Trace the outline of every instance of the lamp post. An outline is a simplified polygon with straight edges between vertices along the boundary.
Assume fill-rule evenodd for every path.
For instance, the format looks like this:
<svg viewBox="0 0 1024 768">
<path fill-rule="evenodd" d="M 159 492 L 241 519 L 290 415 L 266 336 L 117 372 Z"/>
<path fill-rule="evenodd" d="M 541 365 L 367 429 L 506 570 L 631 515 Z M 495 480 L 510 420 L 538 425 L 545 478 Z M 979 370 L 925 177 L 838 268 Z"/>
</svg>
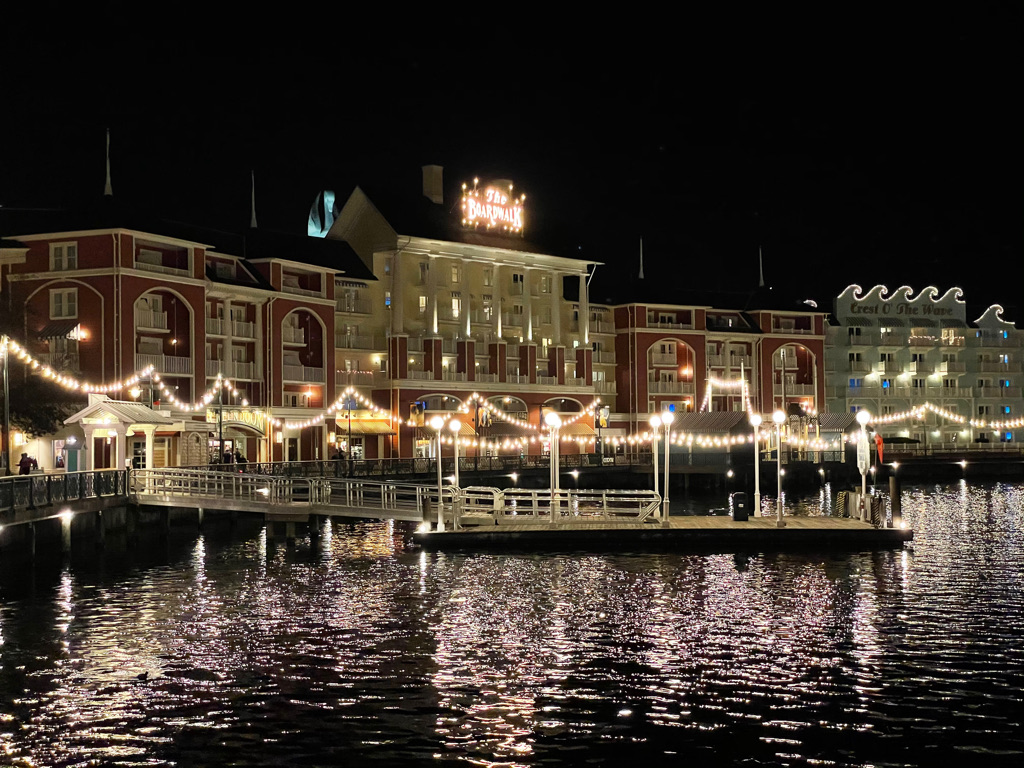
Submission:
<svg viewBox="0 0 1024 768">
<path fill-rule="evenodd" d="M 862 519 L 863 517 L 863 512 L 866 508 L 867 487 L 866 480 L 868 469 L 870 462 L 870 451 L 867 437 L 866 426 L 871 419 L 870 413 L 864 409 L 859 409 L 856 414 L 856 419 L 860 427 L 860 438 L 858 442 L 857 456 L 858 468 L 862 476 L 861 503 Z"/>
<path fill-rule="evenodd" d="M 755 511 L 755 515 L 760 515 L 761 502 L 759 478 L 760 472 L 759 428 L 763 420 L 760 414 L 755 413 L 750 416 L 749 421 L 753 428 L 754 446 L 754 489 L 753 508 Z"/>
<path fill-rule="evenodd" d="M 661 413 L 661 421 L 664 426 L 665 432 L 664 478 L 663 490 L 664 490 L 662 506 L 663 508 L 663 518 L 662 523 L 664 527 L 669 527 L 669 468 L 670 446 L 670 427 L 674 420 L 674 412 L 666 410 Z"/>
<path fill-rule="evenodd" d="M 553 525 L 556 520 L 556 514 L 560 515 L 558 504 L 559 476 L 559 429 L 561 425 L 561 418 L 553 411 L 548 411 L 545 417 L 545 422 L 549 428 L 550 432 L 549 440 L 550 444 L 550 459 L 549 463 L 551 496 L 551 510 L 550 521 Z"/>
<path fill-rule="evenodd" d="M 782 426 L 786 419 L 785 413 L 781 410 L 775 410 L 772 417 L 776 426 L 777 440 L 777 519 L 776 523 L 777 527 L 785 527 L 785 523 L 783 520 L 783 500 L 782 477 L 781 459 L 782 451 L 781 435 Z"/>
<path fill-rule="evenodd" d="M 430 420 L 430 426 L 437 432 L 437 453 L 436 457 L 438 498 L 437 503 L 437 531 L 442 532 L 445 530 L 444 525 L 443 513 L 442 492 L 441 443 L 442 432 L 445 426 L 445 421 L 443 417 L 436 415 Z"/>
<path fill-rule="evenodd" d="M 461 429 L 461 424 L 458 419 L 453 418 L 448 425 L 449 430 L 452 432 L 454 444 L 454 484 L 456 488 L 460 487 L 459 476 L 459 433 Z"/>
<path fill-rule="evenodd" d="M 657 414 L 653 414 L 649 419 L 649 423 L 652 428 L 652 447 L 653 469 L 653 490 L 655 494 L 659 494 L 659 474 L 658 451 L 658 442 L 661 424 L 661 417 Z"/>
</svg>

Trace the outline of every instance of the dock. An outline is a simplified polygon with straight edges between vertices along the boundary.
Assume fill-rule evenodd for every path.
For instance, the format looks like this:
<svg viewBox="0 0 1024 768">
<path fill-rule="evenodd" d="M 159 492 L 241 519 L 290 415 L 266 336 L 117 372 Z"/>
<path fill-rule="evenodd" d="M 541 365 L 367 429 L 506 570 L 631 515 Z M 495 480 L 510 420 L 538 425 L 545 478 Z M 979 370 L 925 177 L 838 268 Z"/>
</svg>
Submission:
<svg viewBox="0 0 1024 768">
<path fill-rule="evenodd" d="M 666 527 L 657 521 L 572 519 L 553 523 L 530 518 L 521 522 L 504 519 L 498 525 L 466 526 L 456 530 L 420 531 L 414 534 L 414 540 L 426 549 L 549 550 L 580 549 L 623 552 L 650 550 L 738 552 L 792 550 L 847 550 L 896 548 L 913 539 L 913 531 L 907 528 L 878 528 L 869 523 L 851 518 L 794 516 L 785 518 L 785 527 L 779 528 L 774 517 L 758 517 L 743 521 L 717 516 L 673 516 Z"/>
</svg>

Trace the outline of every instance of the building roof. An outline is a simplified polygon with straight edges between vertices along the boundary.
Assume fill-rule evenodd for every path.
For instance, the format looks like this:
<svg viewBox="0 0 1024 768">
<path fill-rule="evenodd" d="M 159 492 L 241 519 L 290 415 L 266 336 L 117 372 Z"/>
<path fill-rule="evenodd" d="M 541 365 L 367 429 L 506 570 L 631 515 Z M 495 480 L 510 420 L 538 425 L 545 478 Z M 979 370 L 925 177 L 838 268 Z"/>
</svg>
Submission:
<svg viewBox="0 0 1024 768">
<path fill-rule="evenodd" d="M 671 426 L 672 431 L 688 433 L 719 433 L 728 434 L 751 431 L 747 413 L 742 411 L 710 411 L 708 412 L 686 412 L 677 414 Z"/>
<path fill-rule="evenodd" d="M 65 420 L 65 424 L 72 424 L 79 423 L 87 419 L 106 418 L 124 425 L 140 424 L 157 425 L 166 425 L 173 424 L 174 420 L 146 406 L 136 402 L 111 400 L 101 395 L 90 395 L 90 403 L 82 410 Z"/>
</svg>

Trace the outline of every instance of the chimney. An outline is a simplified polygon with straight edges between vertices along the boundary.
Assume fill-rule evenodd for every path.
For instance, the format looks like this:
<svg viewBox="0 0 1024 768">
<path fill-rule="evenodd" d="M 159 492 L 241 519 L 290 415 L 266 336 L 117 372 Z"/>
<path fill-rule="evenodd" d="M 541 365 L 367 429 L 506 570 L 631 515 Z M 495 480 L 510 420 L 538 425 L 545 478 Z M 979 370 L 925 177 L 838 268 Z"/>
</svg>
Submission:
<svg viewBox="0 0 1024 768">
<path fill-rule="evenodd" d="M 437 165 L 422 165 L 423 183 L 423 195 L 429 199 L 433 204 L 443 205 L 443 166 Z"/>
</svg>

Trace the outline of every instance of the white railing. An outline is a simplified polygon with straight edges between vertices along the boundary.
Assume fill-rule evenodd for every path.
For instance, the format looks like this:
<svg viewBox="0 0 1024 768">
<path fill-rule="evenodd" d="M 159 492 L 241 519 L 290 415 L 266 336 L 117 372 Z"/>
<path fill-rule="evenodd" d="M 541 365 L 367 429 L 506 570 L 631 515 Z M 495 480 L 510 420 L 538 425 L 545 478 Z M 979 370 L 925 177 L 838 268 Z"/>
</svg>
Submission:
<svg viewBox="0 0 1024 768">
<path fill-rule="evenodd" d="M 141 370 L 149 366 L 153 366 L 156 372 L 167 375 L 172 374 L 192 374 L 192 357 L 174 357 L 161 355 L 143 354 L 135 354 L 136 370 Z"/>
<path fill-rule="evenodd" d="M 1021 398 L 1022 387 L 1000 387 L 992 386 L 990 387 L 976 387 L 975 392 L 977 397 L 986 398 Z"/>
<path fill-rule="evenodd" d="M 367 314 L 371 314 L 372 310 L 372 306 L 370 300 L 362 298 L 349 297 L 345 296 L 336 299 L 336 311 L 344 313 Z"/>
<path fill-rule="evenodd" d="M 590 326 L 590 331 L 595 333 L 610 334 L 615 334 L 615 327 L 613 323 L 600 321 L 591 321 Z"/>
<path fill-rule="evenodd" d="M 653 365 L 666 366 L 666 365 L 675 366 L 677 362 L 677 358 L 676 354 L 653 353 L 651 356 L 651 362 Z"/>
<path fill-rule="evenodd" d="M 547 376 L 537 375 L 537 385 L 547 385 L 549 386 L 557 384 L 557 377 L 551 376 Z"/>
<path fill-rule="evenodd" d="M 596 393 L 601 394 L 616 394 L 616 382 L 607 380 L 603 381 L 595 380 L 593 385 Z"/>
<path fill-rule="evenodd" d="M 586 386 L 584 378 L 575 378 L 577 377 L 570 378 L 566 377 L 565 382 L 566 386 L 575 387 L 581 387 Z"/>
<path fill-rule="evenodd" d="M 432 371 L 428 371 L 408 370 L 408 379 L 415 380 L 431 380 L 435 377 Z"/>
<path fill-rule="evenodd" d="M 517 489 L 500 489 L 474 486 L 461 489 L 456 527 L 464 527 L 469 524 L 504 525 L 518 522 L 545 521 L 551 523 L 563 522 L 610 521 L 654 522 L 662 498 L 653 491 Z"/>
<path fill-rule="evenodd" d="M 231 322 L 232 332 L 233 336 L 243 338 L 252 339 L 256 339 L 255 328 L 255 323 L 246 321 L 232 320 Z"/>
<path fill-rule="evenodd" d="M 335 334 L 335 348 L 341 349 L 385 350 L 386 346 L 384 338 L 368 335 L 344 334 Z"/>
<path fill-rule="evenodd" d="M 649 394 L 693 394 L 694 390 L 694 386 L 692 382 L 669 381 L 648 381 L 647 388 Z M 732 394 L 724 392 L 721 394 Z"/>
<path fill-rule="evenodd" d="M 339 384 L 345 384 L 354 386 L 367 385 L 373 385 L 376 381 L 377 374 L 370 372 L 337 370 L 336 373 L 336 382 Z M 339 390 L 338 394 L 340 398 L 343 391 Z"/>
<path fill-rule="evenodd" d="M 467 374 L 463 372 L 459 372 L 448 370 L 444 370 L 442 373 L 442 381 L 449 381 L 462 382 L 467 381 Z"/>
<path fill-rule="evenodd" d="M 615 363 L 615 353 L 611 351 L 597 351 L 593 353 L 592 361 L 596 363 L 607 363 L 611 364 Z"/>
<path fill-rule="evenodd" d="M 142 261 L 137 259 L 135 263 L 135 267 L 141 270 L 165 274 L 186 275 L 189 273 L 189 269 L 167 266 L 160 264 L 154 264 Z"/>
<path fill-rule="evenodd" d="M 305 289 L 285 284 L 281 288 L 282 291 L 290 294 L 308 296 L 323 297 L 323 290 L 313 290 Z"/>
<path fill-rule="evenodd" d="M 211 318 L 207 317 L 205 320 L 205 327 L 207 335 L 225 335 L 223 330 L 224 326 L 223 320 L 219 318 Z"/>
<path fill-rule="evenodd" d="M 282 367 L 284 380 L 291 382 L 316 383 L 325 381 L 324 370 L 323 368 L 305 366 L 283 365 Z"/>
<path fill-rule="evenodd" d="M 437 519 L 438 490 L 436 486 L 328 478 L 295 478 L 249 474 L 242 472 L 211 472 L 204 470 L 167 468 L 148 470 L 133 470 L 130 475 L 130 495 L 134 501 L 148 504 L 159 503 L 172 503 L 180 499 L 224 500 L 226 507 L 235 508 L 240 504 L 257 512 L 293 514 L 298 509 L 305 508 L 328 514 L 359 515 L 416 521 Z M 446 523 L 454 523 L 458 514 L 459 489 L 446 487 L 441 490 L 442 516 Z"/>
<path fill-rule="evenodd" d="M 498 375 L 489 373 L 478 373 L 476 376 L 476 380 L 482 383 L 496 383 L 498 380 Z"/>
<path fill-rule="evenodd" d="M 304 343 L 305 341 L 304 329 L 285 325 L 281 327 L 282 341 L 285 343 Z"/>
<path fill-rule="evenodd" d="M 135 322 L 136 328 L 167 330 L 167 313 L 140 309 L 135 309 Z"/>
<path fill-rule="evenodd" d="M 507 376 L 507 383 L 512 384 L 529 384 L 529 376 L 509 373 Z"/>
</svg>

